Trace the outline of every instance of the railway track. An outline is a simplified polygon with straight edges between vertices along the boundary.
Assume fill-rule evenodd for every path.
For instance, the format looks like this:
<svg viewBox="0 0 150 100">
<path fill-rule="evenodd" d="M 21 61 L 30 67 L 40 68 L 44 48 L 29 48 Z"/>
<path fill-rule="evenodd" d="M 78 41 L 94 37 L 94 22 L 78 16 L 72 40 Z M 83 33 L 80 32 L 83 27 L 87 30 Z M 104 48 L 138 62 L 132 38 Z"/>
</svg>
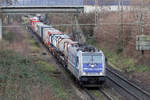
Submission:
<svg viewBox="0 0 150 100">
<path fill-rule="evenodd" d="M 95 95 L 91 94 L 93 93 L 89 91 L 90 90 L 84 89 L 83 90 L 79 88 L 76 84 L 73 83 L 73 80 L 68 80 L 72 87 L 76 92 L 79 97 L 80 95 L 81 100 L 100 100 L 93 96 Z M 31 32 L 33 37 L 37 42 L 42 44 L 42 47 L 46 49 L 48 55 L 52 55 L 51 54 L 48 50 L 46 46 L 43 45 L 43 44 L 36 34 L 29 28 L 29 32 Z M 64 72 L 64 70 L 63 65 L 59 64 L 58 66 L 60 66 L 61 72 L 62 74 L 63 72 L 64 77 L 68 79 L 69 78 L 70 79 L 69 75 L 68 74 L 70 73 L 66 74 L 68 72 Z M 58 63 L 57 60 L 56 62 Z"/>
<path fill-rule="evenodd" d="M 104 90 L 103 89 L 93 90 L 84 89 L 84 91 L 88 94 L 91 99 L 92 100 L 102 100 L 100 99 L 107 100 L 116 100 Z M 102 98 L 95 97 L 97 96 L 92 92 L 97 91 L 95 92 L 100 93 L 98 94 L 102 96 Z"/>
<path fill-rule="evenodd" d="M 106 67 L 107 78 L 114 83 L 120 88 L 122 89 L 129 94 L 134 98 L 136 99 L 134 100 L 150 100 L 150 93 L 149 93 L 136 85 L 129 81 L 124 77 L 117 73 L 115 71 L 108 67 L 107 69 Z"/>
<path fill-rule="evenodd" d="M 125 91 L 132 96 L 137 100 L 150 100 L 150 93 L 147 92 L 137 86 L 129 81 L 128 80 L 117 73 L 109 68 L 107 68 L 106 71 L 108 75 L 107 76 L 108 79 L 110 80 Z M 84 90 L 91 99 L 89 100 L 98 100 L 90 91 L 86 90 Z M 115 100 L 105 92 L 102 90 L 99 91 L 104 95 L 105 95 L 105 97 L 109 100 Z"/>
<path fill-rule="evenodd" d="M 77 93 L 78 91 L 78 95 L 82 98 L 80 99 L 87 100 L 100 100 L 92 93 L 93 92 L 87 89 L 82 89 L 84 90 L 78 89 L 80 87 L 76 86 L 75 85 L 73 82 L 71 82 L 72 86 Z M 113 99 L 112 98 L 112 97 L 102 90 L 97 90 L 105 96 L 105 98 L 108 98 L 105 100 L 115 100 Z M 32 30 L 30 29 L 29 33 L 30 32 L 31 32 L 33 37 L 37 42 L 42 44 L 42 43 L 40 40 Z M 48 50 L 44 45 L 42 45 L 43 47 L 43 48 L 47 49 L 48 55 L 52 55 L 51 54 Z M 66 76 L 65 74 L 62 70 L 61 72 L 65 75 L 64 76 L 69 78 L 67 74 Z M 63 69 L 63 68 L 64 67 L 60 68 Z M 60 65 L 61 67 L 61 64 Z"/>
<path fill-rule="evenodd" d="M 114 99 L 106 92 L 102 89 L 100 89 L 100 92 L 109 100 L 116 100 Z"/>
<path fill-rule="evenodd" d="M 96 97 L 93 92 L 94 91 L 100 92 L 99 93 L 100 96 L 102 93 L 103 97 L 102 96 L 103 100 L 116 100 L 112 98 L 108 93 L 103 90 L 92 90 L 84 89 L 85 92 L 89 95 L 90 99 L 91 100 L 101 100 L 101 99 Z"/>
<path fill-rule="evenodd" d="M 93 95 L 92 90 L 84 89 L 84 90 L 89 96 L 91 100 L 98 100 L 98 98 L 96 98 L 94 94 Z"/>
</svg>

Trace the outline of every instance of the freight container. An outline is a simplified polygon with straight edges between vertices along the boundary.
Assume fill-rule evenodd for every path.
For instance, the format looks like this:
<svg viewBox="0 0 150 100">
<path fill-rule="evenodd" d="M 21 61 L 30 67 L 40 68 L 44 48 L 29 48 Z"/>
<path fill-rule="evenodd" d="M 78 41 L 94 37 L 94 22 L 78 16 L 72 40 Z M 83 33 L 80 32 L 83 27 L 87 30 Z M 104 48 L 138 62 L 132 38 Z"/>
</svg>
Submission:
<svg viewBox="0 0 150 100">
<path fill-rule="evenodd" d="M 39 25 L 38 26 L 38 33 L 41 38 L 42 39 L 43 39 L 43 35 L 44 29 L 48 29 L 53 28 L 51 26 L 43 24 L 44 25 L 41 24 Z"/>
<path fill-rule="evenodd" d="M 37 26 L 42 26 L 44 24 L 40 22 L 35 22 L 34 26 L 34 30 L 38 35 L 39 36 L 40 36 L 38 32 L 39 27 Z"/>
<path fill-rule="evenodd" d="M 43 34 L 42 39 L 45 44 L 48 44 L 49 39 L 49 35 L 48 32 L 49 28 L 44 28 L 43 30 Z"/>
<path fill-rule="evenodd" d="M 52 35 L 51 37 L 51 41 L 52 45 L 58 49 L 58 46 L 60 42 L 64 39 L 69 39 L 71 42 L 72 40 L 70 40 L 70 38 L 68 35 L 64 34 L 58 34 L 56 35 Z"/>
<path fill-rule="evenodd" d="M 58 50 L 61 51 L 65 56 L 69 55 L 66 53 L 68 53 L 69 47 L 73 47 L 77 46 L 78 42 L 73 41 L 70 39 L 63 39 L 63 41 L 62 39 L 58 45 Z"/>
</svg>

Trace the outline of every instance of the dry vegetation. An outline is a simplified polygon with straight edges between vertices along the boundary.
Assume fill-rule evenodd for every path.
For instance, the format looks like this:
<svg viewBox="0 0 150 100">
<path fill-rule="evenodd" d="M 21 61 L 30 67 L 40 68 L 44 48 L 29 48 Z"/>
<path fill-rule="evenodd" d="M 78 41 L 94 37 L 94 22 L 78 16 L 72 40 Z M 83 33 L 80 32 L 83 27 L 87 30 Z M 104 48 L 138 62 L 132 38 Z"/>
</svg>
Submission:
<svg viewBox="0 0 150 100">
<path fill-rule="evenodd" d="M 38 42 L 34 40 L 32 36 L 27 32 L 25 28 L 20 25 L 17 21 L 14 20 L 12 25 L 12 22 L 9 26 L 8 24 L 9 28 L 5 28 L 3 32 L 3 41 L 0 42 L 0 99 L 5 100 L 75 100 L 79 99 L 78 97 L 71 87 L 67 80 L 64 79 L 64 77 L 57 67 L 54 66 L 58 66 L 52 56 L 42 54 L 46 52 Z M 13 27 L 15 26 L 20 26 L 22 27 Z"/>
<path fill-rule="evenodd" d="M 96 46 L 104 51 L 106 56 L 107 56 L 109 61 L 118 68 L 122 71 L 129 74 L 129 76 L 136 78 L 142 81 L 148 85 L 150 87 L 149 82 L 150 83 L 147 78 L 150 74 L 150 61 L 149 63 L 150 55 L 150 51 L 145 51 L 144 55 L 141 54 L 141 51 L 137 51 L 136 48 L 136 35 L 142 34 L 141 33 L 141 15 L 143 12 L 144 18 L 144 34 L 149 35 L 150 35 L 150 17 L 149 8 L 150 0 L 139 0 L 132 0 L 131 3 L 131 10 L 128 9 L 127 11 L 124 10 L 122 14 L 123 16 L 123 20 L 121 20 L 121 13 L 119 12 L 108 12 L 106 11 L 99 14 L 100 16 L 99 22 L 97 27 L 90 25 L 92 26 L 81 26 L 81 28 L 86 38 L 88 43 Z M 95 14 L 93 13 L 88 13 L 86 14 L 79 14 L 78 19 L 80 24 L 95 24 Z M 58 23 L 56 24 L 63 23 L 72 23 L 72 20 L 71 20 L 73 16 L 62 16 L 52 15 L 53 17 L 54 20 L 51 20 L 53 24 Z M 145 11 L 141 11 L 142 5 L 142 1 L 144 6 L 143 7 L 147 10 Z M 67 32 L 72 33 L 71 27 L 70 26 L 70 31 Z M 66 20 L 61 20 L 63 19 L 68 19 Z M 52 17 L 48 17 L 51 19 Z M 145 78 L 142 77 L 144 76 Z"/>
<path fill-rule="evenodd" d="M 105 53 L 105 54 L 108 58 L 109 61 L 116 67 L 120 69 L 132 78 L 142 81 L 140 82 L 145 84 L 144 85 L 148 90 L 150 87 L 150 80 L 149 82 L 150 76 L 149 78 L 150 72 L 150 51 L 145 51 L 144 55 L 142 55 L 141 51 L 137 51 L 136 48 L 136 35 L 143 34 L 141 33 L 141 14 L 143 14 L 144 18 L 144 33 L 142 33 L 146 35 L 150 35 L 150 17 L 149 7 L 145 6 L 148 5 L 150 1 L 149 0 L 144 2 L 144 9 L 147 9 L 144 11 L 143 9 L 141 12 L 142 3 L 141 5 L 141 0 L 137 1 L 132 3 L 135 4 L 132 6 L 134 9 L 126 11 L 124 10 L 122 14 L 123 15 L 123 19 L 121 22 L 121 13 L 119 12 L 106 12 L 99 14 L 101 15 L 100 19 L 99 24 L 95 29 L 97 40 L 97 41 L 96 45 L 102 49 Z"/>
<path fill-rule="evenodd" d="M 146 55 L 141 55 L 140 51 L 137 51 L 136 48 L 136 35 L 141 34 L 141 13 L 136 11 L 124 11 L 123 14 L 123 21 L 122 23 L 121 21 L 121 17 L 119 12 L 114 13 L 114 12 L 108 14 L 106 13 L 103 14 L 101 22 L 98 23 L 101 23 L 98 27 L 96 31 L 98 38 L 99 44 L 102 48 L 104 45 L 108 45 L 104 47 L 108 49 L 109 50 L 114 51 L 119 54 L 120 53 L 121 53 L 126 57 L 131 57 L 135 59 L 135 62 L 137 62 L 137 64 L 143 64 L 149 66 L 150 66 L 149 60 L 150 58 L 150 52 L 146 51 L 145 54 Z M 143 12 L 144 18 L 145 18 L 144 21 L 145 25 L 144 30 L 144 34 L 146 35 L 150 35 L 150 30 L 149 25 L 150 21 L 149 12 Z M 144 59 L 144 60 L 141 59 L 145 58 Z M 123 26 L 122 24 L 123 23 Z"/>
<path fill-rule="evenodd" d="M 121 57 L 122 56 L 126 58 L 131 58 L 131 61 L 128 62 L 130 62 L 134 61 L 133 64 L 140 64 L 146 66 L 150 66 L 149 60 L 150 56 L 150 52 L 146 51 L 144 57 L 142 54 L 141 56 L 141 52 L 136 50 L 136 36 L 137 34 L 141 34 L 141 22 L 140 24 L 141 16 L 141 12 L 140 12 L 136 10 L 131 10 L 133 11 L 124 11 L 123 14 L 123 31 L 122 29 L 120 12 L 108 12 L 100 13 L 100 19 L 99 24 L 97 28 L 96 29 L 94 25 L 88 26 L 81 26 L 81 28 L 85 37 L 87 38 L 88 43 L 93 44 L 91 45 L 96 45 L 98 44 L 102 49 L 106 49 L 107 51 L 111 51 L 115 53 Z M 49 14 L 48 19 L 52 19 L 48 22 L 50 23 L 55 24 L 70 24 L 72 23 L 73 15 L 70 15 L 70 16 L 59 14 L 61 15 L 50 15 Z M 80 14 L 78 17 L 78 19 L 80 24 L 94 24 L 95 18 L 94 20 L 95 16 L 94 13 L 90 13 L 86 14 Z M 144 19 L 145 24 L 144 31 L 145 29 L 144 34 L 149 34 L 150 30 L 149 26 L 148 24 L 150 20 L 148 12 L 144 12 L 145 20 Z M 67 31 L 66 27 L 68 27 L 69 26 L 64 26 L 63 30 L 61 29 L 63 31 Z M 72 27 L 70 27 L 70 31 L 68 31 L 68 33 L 72 33 Z M 63 19 L 68 19 L 66 20 L 61 20 Z M 140 8 L 140 7 L 136 5 L 136 6 Z M 128 65 L 127 69 L 129 67 Z M 58 28 L 60 27 L 55 27 Z"/>
<path fill-rule="evenodd" d="M 66 33 L 71 33 L 72 31 L 72 26 L 70 25 L 63 25 L 66 24 L 72 24 L 73 20 L 73 16 L 75 15 L 71 14 L 64 14 L 60 13 L 62 14 L 48 14 L 47 17 L 46 23 L 48 24 L 57 25 L 52 27 L 54 27 Z"/>
</svg>

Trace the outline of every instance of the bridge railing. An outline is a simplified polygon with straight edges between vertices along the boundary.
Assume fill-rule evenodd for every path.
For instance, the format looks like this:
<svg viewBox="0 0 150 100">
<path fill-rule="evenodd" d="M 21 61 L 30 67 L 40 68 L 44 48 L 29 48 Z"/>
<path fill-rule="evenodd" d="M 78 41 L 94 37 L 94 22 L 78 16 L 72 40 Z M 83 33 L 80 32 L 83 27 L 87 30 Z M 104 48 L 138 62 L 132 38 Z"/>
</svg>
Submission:
<svg viewBox="0 0 150 100">
<path fill-rule="evenodd" d="M 16 7 L 20 6 L 18 7 L 23 6 L 34 6 L 32 7 L 37 6 L 44 6 L 42 7 L 47 6 L 83 6 L 84 0 L 8 0 L 8 2 L 6 2 L 3 0 L 1 1 L 0 2 L 0 6 L 5 7 L 14 6 Z"/>
</svg>

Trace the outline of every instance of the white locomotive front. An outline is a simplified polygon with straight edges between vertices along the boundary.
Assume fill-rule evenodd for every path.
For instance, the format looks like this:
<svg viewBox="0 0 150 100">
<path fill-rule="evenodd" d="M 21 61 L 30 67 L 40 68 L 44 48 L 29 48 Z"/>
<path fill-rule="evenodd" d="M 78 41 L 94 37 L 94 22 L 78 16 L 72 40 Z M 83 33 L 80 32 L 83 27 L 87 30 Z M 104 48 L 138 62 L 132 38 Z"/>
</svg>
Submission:
<svg viewBox="0 0 150 100">
<path fill-rule="evenodd" d="M 78 81 L 81 85 L 86 87 L 89 86 L 100 86 L 103 82 L 104 84 L 106 75 L 105 73 L 106 65 L 105 57 L 102 51 L 100 51 L 95 48 L 91 46 L 82 45 L 77 42 L 78 41 L 74 41 L 66 34 L 64 34 L 58 30 L 50 26 L 46 25 L 41 22 L 36 19 L 38 18 L 30 18 L 31 25 L 32 25 L 31 29 L 39 36 L 44 43 L 45 45 L 56 58 L 65 68 L 65 69 L 69 70 Z"/>
<path fill-rule="evenodd" d="M 81 85 L 86 86 L 99 86 L 105 82 L 105 75 L 106 77 L 105 70 L 106 66 L 105 57 L 102 51 L 96 50 L 95 48 L 91 47 L 70 47 L 68 54 L 68 68 L 78 80 L 79 81 Z"/>
<path fill-rule="evenodd" d="M 90 85 L 97 85 L 102 84 L 105 80 L 105 66 L 106 66 L 105 62 L 105 58 L 103 54 L 103 52 L 99 51 L 95 52 L 81 52 L 80 56 L 81 58 L 80 63 L 79 61 L 80 72 L 79 79 L 82 84 L 87 85 L 85 84 Z"/>
</svg>

